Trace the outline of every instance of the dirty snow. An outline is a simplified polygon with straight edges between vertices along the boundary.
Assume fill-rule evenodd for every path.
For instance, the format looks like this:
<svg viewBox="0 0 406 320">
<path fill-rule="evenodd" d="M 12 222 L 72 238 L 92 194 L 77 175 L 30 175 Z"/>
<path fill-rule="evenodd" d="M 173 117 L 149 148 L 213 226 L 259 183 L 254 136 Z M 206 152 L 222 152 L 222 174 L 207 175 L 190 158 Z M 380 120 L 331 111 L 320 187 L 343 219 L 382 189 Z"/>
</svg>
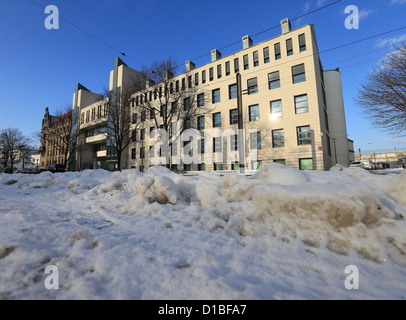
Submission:
<svg viewBox="0 0 406 320">
<path fill-rule="evenodd" d="M 113 173 L 101 170 L 52 174 L 46 171 L 38 175 L 0 174 L 0 299 L 406 299 L 406 170 L 400 174 L 374 175 L 364 170 L 335 167 L 328 172 L 300 171 L 277 164 L 270 164 L 252 176 L 206 173 L 196 176 L 178 175 L 162 167 L 152 167 L 145 174 L 133 169 Z M 59 273 L 59 290 L 46 290 L 44 283 L 46 277 L 45 268 L 50 265 L 57 266 Z M 347 275 L 344 271 L 351 264 L 359 269 L 359 290 L 347 290 L 344 285 Z"/>
</svg>

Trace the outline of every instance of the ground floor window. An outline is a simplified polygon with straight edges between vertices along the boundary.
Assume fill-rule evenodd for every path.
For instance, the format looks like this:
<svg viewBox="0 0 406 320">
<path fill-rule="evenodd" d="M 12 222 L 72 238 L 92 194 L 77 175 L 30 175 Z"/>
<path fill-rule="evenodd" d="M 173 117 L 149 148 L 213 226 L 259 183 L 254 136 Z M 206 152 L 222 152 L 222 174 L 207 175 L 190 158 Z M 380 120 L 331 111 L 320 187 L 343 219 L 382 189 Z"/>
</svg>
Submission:
<svg viewBox="0 0 406 320">
<path fill-rule="evenodd" d="M 223 165 L 220 163 L 214 163 L 214 170 L 216 171 L 223 170 Z"/>
<path fill-rule="evenodd" d="M 302 170 L 314 170 L 313 163 L 313 159 L 311 158 L 307 158 L 303 159 L 299 159 L 299 169 Z"/>
<path fill-rule="evenodd" d="M 206 168 L 204 163 L 202 164 L 198 164 L 198 171 L 206 171 Z"/>
<path fill-rule="evenodd" d="M 232 163 L 231 166 L 231 170 L 237 171 L 238 169 L 239 171 L 239 164 L 237 161 L 236 163 Z"/>
<path fill-rule="evenodd" d="M 276 163 L 280 163 L 281 164 L 286 165 L 286 160 L 284 159 L 276 159 L 272 162 Z"/>
<path fill-rule="evenodd" d="M 184 164 L 184 170 L 187 171 L 191 171 L 191 164 Z"/>
<path fill-rule="evenodd" d="M 252 161 L 251 164 L 251 169 L 254 170 L 258 170 L 262 169 L 262 160 L 258 160 L 256 161 Z"/>
</svg>

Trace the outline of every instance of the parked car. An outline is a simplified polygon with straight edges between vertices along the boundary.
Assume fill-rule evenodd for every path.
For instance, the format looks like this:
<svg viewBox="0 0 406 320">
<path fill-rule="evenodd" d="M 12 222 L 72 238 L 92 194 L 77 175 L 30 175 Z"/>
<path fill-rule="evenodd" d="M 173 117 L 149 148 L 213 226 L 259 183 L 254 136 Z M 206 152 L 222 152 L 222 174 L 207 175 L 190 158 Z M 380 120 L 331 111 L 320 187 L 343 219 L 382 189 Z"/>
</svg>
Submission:
<svg viewBox="0 0 406 320">
<path fill-rule="evenodd" d="M 21 169 L 17 169 L 16 172 L 17 173 L 30 174 L 32 173 L 32 169 L 28 168 L 19 168 Z"/>
<path fill-rule="evenodd" d="M 358 168 L 356 167 L 364 168 L 363 164 L 359 161 L 354 161 L 352 162 L 351 162 L 349 167 L 352 168 Z"/>
<path fill-rule="evenodd" d="M 371 159 L 363 159 L 359 161 L 363 164 L 364 169 L 371 170 L 375 169 L 375 166 Z"/>
<path fill-rule="evenodd" d="M 49 166 L 47 170 L 54 173 L 59 172 L 65 172 L 66 170 L 65 171 L 65 166 L 63 165 L 57 164 L 53 164 Z"/>
<path fill-rule="evenodd" d="M 13 168 L 9 167 L 7 167 L 2 170 L 3 173 L 12 174 L 13 172 Z"/>
<path fill-rule="evenodd" d="M 375 169 L 379 169 L 380 170 L 384 168 L 382 163 L 378 162 L 376 162 L 375 165 Z"/>
</svg>

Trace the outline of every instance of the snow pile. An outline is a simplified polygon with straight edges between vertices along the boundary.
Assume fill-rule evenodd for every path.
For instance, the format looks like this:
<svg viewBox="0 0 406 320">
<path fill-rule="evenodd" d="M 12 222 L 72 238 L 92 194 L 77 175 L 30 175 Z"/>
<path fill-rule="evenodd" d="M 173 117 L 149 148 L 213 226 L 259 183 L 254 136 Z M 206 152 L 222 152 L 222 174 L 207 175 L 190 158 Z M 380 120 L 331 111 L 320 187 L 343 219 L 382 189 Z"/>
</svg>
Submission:
<svg viewBox="0 0 406 320">
<path fill-rule="evenodd" d="M 185 176 L 176 174 L 163 167 L 152 167 L 145 174 L 133 169 L 112 173 L 102 170 L 57 174 L 46 172 L 36 175 L 0 174 L 0 298 L 52 298 L 73 299 L 92 298 L 115 299 L 278 299 L 303 298 L 307 299 L 342 298 L 406 298 L 406 226 L 404 218 L 406 211 L 406 171 L 397 174 L 375 175 L 361 169 L 347 169 L 337 166 L 328 172 L 300 171 L 278 164 L 270 164 L 252 176 L 206 173 L 199 176 Z M 359 266 L 362 282 L 361 290 L 351 291 L 344 288 L 344 270 L 347 265 Z M 58 291 L 44 289 L 45 266 L 58 264 L 61 286 Z"/>
</svg>

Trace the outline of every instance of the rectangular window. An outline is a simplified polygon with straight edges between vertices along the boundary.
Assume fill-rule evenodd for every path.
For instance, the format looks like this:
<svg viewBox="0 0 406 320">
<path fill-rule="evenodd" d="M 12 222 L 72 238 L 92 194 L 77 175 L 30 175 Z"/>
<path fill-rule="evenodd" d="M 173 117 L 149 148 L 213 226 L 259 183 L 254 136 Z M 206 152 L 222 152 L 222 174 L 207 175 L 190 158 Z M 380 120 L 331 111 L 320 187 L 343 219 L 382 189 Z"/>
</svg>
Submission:
<svg viewBox="0 0 406 320">
<path fill-rule="evenodd" d="M 197 97 L 197 107 L 204 107 L 205 102 L 204 93 L 200 93 L 202 94 L 198 94 Z"/>
<path fill-rule="evenodd" d="M 143 140 L 145 140 L 145 129 L 141 129 L 140 134 L 140 138 L 141 142 Z"/>
<path fill-rule="evenodd" d="M 230 75 L 230 63 L 228 60 L 225 64 L 225 70 L 226 76 Z"/>
<path fill-rule="evenodd" d="M 204 130 L 205 128 L 205 117 L 203 116 L 199 116 L 197 119 L 197 126 L 198 130 Z"/>
<path fill-rule="evenodd" d="M 202 72 L 202 82 L 203 84 L 206 83 L 206 72 L 204 69 Z"/>
<path fill-rule="evenodd" d="M 214 77 L 214 73 L 213 68 L 212 66 L 210 69 L 209 67 L 209 81 L 213 81 Z"/>
<path fill-rule="evenodd" d="M 262 169 L 262 160 L 259 160 L 255 161 L 251 161 L 251 170 L 258 170 Z"/>
<path fill-rule="evenodd" d="M 305 95 L 295 96 L 294 101 L 295 99 L 295 112 L 296 114 L 305 113 L 309 111 L 308 106 L 308 98 L 306 93 Z"/>
<path fill-rule="evenodd" d="M 200 139 L 199 141 L 198 139 L 198 154 L 204 154 L 205 152 L 205 146 L 204 139 Z"/>
<path fill-rule="evenodd" d="M 264 47 L 263 50 L 264 60 L 264 64 L 269 63 L 270 59 L 269 58 L 269 47 Z"/>
<path fill-rule="evenodd" d="M 140 159 L 144 159 L 145 157 L 145 147 L 141 147 L 140 150 Z"/>
<path fill-rule="evenodd" d="M 230 138 L 230 151 L 237 151 L 238 149 L 238 138 L 236 133 L 235 135 L 231 135 Z"/>
<path fill-rule="evenodd" d="M 188 76 L 188 87 L 189 89 L 192 88 L 192 76 Z"/>
<path fill-rule="evenodd" d="M 160 111 L 160 116 L 162 117 L 166 117 L 167 115 L 167 107 L 166 105 L 162 105 Z"/>
<path fill-rule="evenodd" d="M 171 82 L 170 85 L 170 94 L 173 94 L 173 82 Z"/>
<path fill-rule="evenodd" d="M 298 145 L 307 145 L 311 144 L 311 135 L 310 126 L 300 126 L 302 127 L 297 127 L 297 141 Z"/>
<path fill-rule="evenodd" d="M 149 158 L 154 158 L 154 146 L 150 146 L 149 149 Z"/>
<path fill-rule="evenodd" d="M 181 86 L 182 90 L 185 90 L 186 88 L 186 82 L 184 77 L 181 81 Z"/>
<path fill-rule="evenodd" d="M 136 124 L 137 122 L 137 113 L 133 113 L 132 116 L 132 124 Z"/>
<path fill-rule="evenodd" d="M 198 171 L 206 171 L 205 164 L 204 163 L 202 164 L 198 164 Z"/>
<path fill-rule="evenodd" d="M 133 148 L 131 150 L 131 159 L 134 160 L 136 159 L 136 150 L 137 149 Z"/>
<path fill-rule="evenodd" d="M 249 60 L 248 55 L 244 55 L 243 57 L 243 61 L 244 69 L 245 70 L 249 69 Z"/>
<path fill-rule="evenodd" d="M 253 78 L 248 80 L 247 81 L 248 95 L 257 93 L 258 92 L 257 79 L 258 78 Z"/>
<path fill-rule="evenodd" d="M 254 67 L 259 66 L 259 56 L 258 51 L 254 51 L 253 54 L 253 63 Z"/>
<path fill-rule="evenodd" d="M 276 163 L 277 163 L 281 164 L 286 165 L 286 160 L 284 159 L 274 159 L 273 162 Z"/>
<path fill-rule="evenodd" d="M 277 60 L 281 59 L 281 56 L 280 43 L 276 43 L 274 46 L 275 58 L 275 60 Z"/>
<path fill-rule="evenodd" d="M 284 131 L 283 129 L 279 129 L 277 130 L 272 130 L 272 140 L 273 148 L 284 147 Z"/>
<path fill-rule="evenodd" d="M 282 117 L 283 114 L 282 109 L 282 105 L 281 100 L 270 101 L 271 111 L 271 119 L 275 119 L 281 117 Z"/>
<path fill-rule="evenodd" d="M 143 123 L 146 119 L 146 111 L 144 110 L 142 111 L 141 112 L 141 120 Z"/>
<path fill-rule="evenodd" d="M 231 109 L 230 112 L 230 125 L 237 124 L 238 124 L 238 109 Z"/>
<path fill-rule="evenodd" d="M 239 58 L 235 58 L 234 61 L 234 72 L 237 73 L 239 72 Z"/>
<path fill-rule="evenodd" d="M 268 74 L 268 79 L 269 89 L 271 90 L 273 89 L 280 88 L 280 76 L 279 71 L 277 71 Z"/>
<path fill-rule="evenodd" d="M 222 76 L 222 71 L 221 64 L 220 64 L 218 65 L 217 66 L 217 79 L 220 79 Z"/>
<path fill-rule="evenodd" d="M 213 105 L 215 103 L 219 103 L 220 101 L 220 89 L 214 89 L 216 90 L 212 90 L 212 101 Z"/>
<path fill-rule="evenodd" d="M 86 113 L 86 122 L 87 124 L 90 120 L 90 113 L 89 109 Z"/>
<path fill-rule="evenodd" d="M 219 113 L 214 113 L 213 116 L 213 125 L 214 129 L 216 127 L 221 127 L 221 112 L 217 112 Z"/>
<path fill-rule="evenodd" d="M 214 163 L 214 171 L 219 171 L 223 170 L 223 164 L 221 163 Z"/>
<path fill-rule="evenodd" d="M 299 169 L 302 170 L 314 170 L 313 163 L 313 159 L 311 158 L 308 158 L 304 159 L 299 159 Z"/>
<path fill-rule="evenodd" d="M 236 99 L 237 97 L 237 85 L 235 84 L 231 84 L 233 85 L 229 85 L 229 99 Z"/>
<path fill-rule="evenodd" d="M 216 137 L 214 138 L 213 139 L 213 151 L 214 153 L 218 152 L 222 152 L 222 137 Z"/>
<path fill-rule="evenodd" d="M 185 119 L 184 121 L 184 125 L 185 129 L 190 129 L 191 127 L 191 119 Z"/>
<path fill-rule="evenodd" d="M 150 119 L 154 119 L 156 111 L 156 109 L 155 108 L 151 108 L 150 113 Z"/>
<path fill-rule="evenodd" d="M 293 55 L 293 45 L 292 38 L 288 39 L 287 38 L 286 43 L 287 55 L 289 56 Z"/>
<path fill-rule="evenodd" d="M 199 75 L 197 72 L 195 75 L 195 86 L 198 86 L 199 84 Z"/>
<path fill-rule="evenodd" d="M 305 67 L 304 64 L 302 64 L 292 67 L 292 72 L 293 84 L 298 83 L 306 81 L 305 71 Z"/>
<path fill-rule="evenodd" d="M 249 121 L 259 121 L 259 105 L 252 105 L 254 106 L 249 106 Z"/>
<path fill-rule="evenodd" d="M 184 107 L 184 111 L 186 111 L 190 110 L 191 106 L 191 102 L 189 97 L 185 98 L 184 97 L 183 103 Z"/>
<path fill-rule="evenodd" d="M 178 94 L 179 90 L 179 80 L 176 80 L 175 85 L 175 90 Z"/>
<path fill-rule="evenodd" d="M 256 150 L 261 149 L 261 135 L 260 131 L 259 131 L 250 132 L 250 149 L 252 150 Z"/>
<path fill-rule="evenodd" d="M 299 34 L 299 44 L 300 52 L 306 51 L 306 43 L 305 34 L 301 34 L 300 36 Z"/>
<path fill-rule="evenodd" d="M 136 142 L 137 140 L 137 130 L 136 129 L 132 131 L 132 142 Z"/>
</svg>

